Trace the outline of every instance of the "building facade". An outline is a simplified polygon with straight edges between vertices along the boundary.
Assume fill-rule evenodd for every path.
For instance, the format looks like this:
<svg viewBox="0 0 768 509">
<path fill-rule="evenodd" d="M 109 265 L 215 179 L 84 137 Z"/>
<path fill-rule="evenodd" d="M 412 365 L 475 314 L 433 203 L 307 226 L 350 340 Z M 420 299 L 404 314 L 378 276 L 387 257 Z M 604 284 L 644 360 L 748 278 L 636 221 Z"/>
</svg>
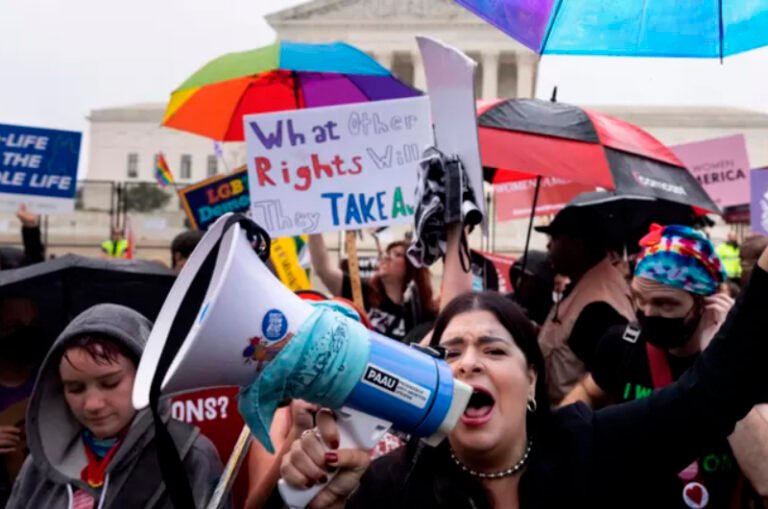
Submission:
<svg viewBox="0 0 768 509">
<path fill-rule="evenodd" d="M 312 0 L 300 5 L 271 14 L 266 18 L 280 39 L 307 42 L 345 41 L 367 52 L 404 81 L 418 88 L 426 89 L 422 62 L 413 36 L 419 34 L 432 36 L 464 51 L 478 63 L 476 89 L 479 98 L 514 97 L 531 97 L 535 88 L 538 57 L 526 48 L 449 0 Z M 213 142 L 205 138 L 161 127 L 166 104 L 150 103 L 94 110 L 90 113 L 90 149 L 87 179 L 123 182 L 154 181 L 154 159 L 159 152 L 163 152 L 176 179 L 181 184 L 195 182 L 245 163 L 245 146 L 241 143 L 223 144 L 224 161 L 216 159 Z M 669 145 L 740 133 L 746 136 L 752 168 L 768 166 L 768 114 L 730 108 L 710 107 L 642 107 L 630 106 L 592 108 L 639 125 Z M 501 251 L 518 251 L 522 246 L 526 225 L 513 223 L 499 227 L 496 248 Z M 183 227 L 183 219 L 173 219 L 181 214 L 175 197 L 162 211 L 168 214 L 167 225 L 174 225 L 168 236 Z M 160 243 L 163 233 L 158 228 L 147 234 Z M 106 196 L 83 196 L 84 201 L 107 200 Z"/>
</svg>

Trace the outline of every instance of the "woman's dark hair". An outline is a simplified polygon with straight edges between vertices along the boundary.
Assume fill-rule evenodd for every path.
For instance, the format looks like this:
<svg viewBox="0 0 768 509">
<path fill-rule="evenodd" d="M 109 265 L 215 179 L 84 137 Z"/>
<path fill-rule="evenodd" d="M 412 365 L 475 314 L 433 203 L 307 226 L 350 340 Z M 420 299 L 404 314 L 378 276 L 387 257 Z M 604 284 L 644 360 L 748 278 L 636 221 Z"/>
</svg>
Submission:
<svg viewBox="0 0 768 509">
<path fill-rule="evenodd" d="M 437 313 L 437 303 L 434 298 L 429 270 L 425 268 L 418 268 L 413 265 L 408 257 L 405 256 L 406 269 L 402 285 L 402 292 L 405 292 L 409 284 L 413 281 L 416 287 L 418 297 L 422 312 L 422 316 L 414 318 L 418 323 L 432 319 Z M 369 293 L 368 291 L 368 302 L 370 307 L 379 307 L 384 299 L 384 289 L 382 281 L 378 275 L 375 275 L 368 280 Z M 407 250 L 408 244 L 406 241 L 395 241 L 386 246 L 385 252 L 388 253 L 393 249 L 399 247 Z"/>
<path fill-rule="evenodd" d="M 549 400 L 546 388 L 545 369 L 544 359 L 539 346 L 536 333 L 531 323 L 522 310 L 517 304 L 496 292 L 485 291 L 475 293 L 471 292 L 463 294 L 453 299 L 438 315 L 431 340 L 432 347 L 438 345 L 445 330 L 452 319 L 458 315 L 472 311 L 487 311 L 493 314 L 499 322 L 511 335 L 515 343 L 523 353 L 529 366 L 535 370 L 537 377 L 535 392 L 537 407 L 536 412 L 527 412 L 527 430 L 530 437 L 542 428 L 542 423 L 549 415 L 550 411 Z"/>
<path fill-rule="evenodd" d="M 72 363 L 67 354 L 68 349 L 79 348 L 83 350 L 98 364 L 113 364 L 117 362 L 118 355 L 122 355 L 128 358 L 133 362 L 135 366 L 138 366 L 139 359 L 136 354 L 132 352 L 121 343 L 107 336 L 99 335 L 89 335 L 87 334 L 76 337 L 65 344 L 63 356 L 71 366 Z"/>
</svg>

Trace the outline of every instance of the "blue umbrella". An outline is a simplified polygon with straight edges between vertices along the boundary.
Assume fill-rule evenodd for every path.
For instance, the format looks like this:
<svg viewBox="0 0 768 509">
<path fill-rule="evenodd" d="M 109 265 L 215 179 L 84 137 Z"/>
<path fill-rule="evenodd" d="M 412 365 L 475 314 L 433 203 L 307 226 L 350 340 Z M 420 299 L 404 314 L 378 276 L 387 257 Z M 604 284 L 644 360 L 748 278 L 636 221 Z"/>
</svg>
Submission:
<svg viewBox="0 0 768 509">
<path fill-rule="evenodd" d="M 588 55 L 646 57 L 721 58 L 768 45 L 768 0 L 488 0 L 455 0 L 455 1 L 539 54 Z"/>
</svg>

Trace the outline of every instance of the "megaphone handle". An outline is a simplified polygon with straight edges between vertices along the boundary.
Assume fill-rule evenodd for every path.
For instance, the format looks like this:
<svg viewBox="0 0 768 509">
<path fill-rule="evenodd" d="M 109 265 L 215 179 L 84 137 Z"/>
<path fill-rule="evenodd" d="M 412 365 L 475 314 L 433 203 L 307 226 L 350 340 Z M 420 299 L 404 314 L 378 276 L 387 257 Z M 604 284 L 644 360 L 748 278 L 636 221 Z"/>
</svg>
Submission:
<svg viewBox="0 0 768 509">
<path fill-rule="evenodd" d="M 370 450 L 378 443 L 391 426 L 392 423 L 347 407 L 343 407 L 336 411 L 339 437 L 339 449 L 359 449 Z M 325 487 L 327 483 L 318 484 L 310 488 L 299 488 L 291 485 L 281 479 L 278 484 L 279 491 L 287 506 L 292 509 L 304 509 L 317 494 Z M 339 472 L 327 474 L 328 482 Z M 327 444 L 324 444 L 326 449 L 330 450 Z"/>
</svg>

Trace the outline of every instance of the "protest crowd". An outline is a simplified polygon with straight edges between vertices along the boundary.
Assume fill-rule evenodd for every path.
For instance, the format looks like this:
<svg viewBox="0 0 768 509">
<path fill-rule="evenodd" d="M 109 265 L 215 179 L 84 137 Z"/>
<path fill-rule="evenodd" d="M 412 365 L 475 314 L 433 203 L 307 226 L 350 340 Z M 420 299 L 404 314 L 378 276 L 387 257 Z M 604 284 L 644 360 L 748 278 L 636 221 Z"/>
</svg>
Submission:
<svg viewBox="0 0 768 509">
<path fill-rule="evenodd" d="M 671 508 L 760 509 L 768 506 L 768 236 L 729 226 L 723 243 L 711 240 L 712 225 L 723 225 L 720 207 L 672 151 L 637 126 L 554 101 L 501 99 L 476 107 L 472 66 L 460 51 L 427 38 L 419 40 L 430 87 L 423 93 L 403 83 L 362 52 L 343 44 L 274 43 L 283 60 L 258 72 L 270 75 L 226 124 L 198 117 L 187 126 L 171 111 L 164 125 L 224 141 L 246 141 L 248 166 L 178 190 L 189 221 L 168 247 L 169 265 L 141 258 L 141 246 L 120 221 L 113 222 L 97 256 L 47 256 L 40 215 L 26 202 L 16 208 L 20 247 L 0 247 L 0 505 L 9 508 L 314 508 Z M 513 255 L 469 248 L 494 219 L 483 199 L 483 185 L 534 179 L 526 247 Z M 537 208 L 541 176 L 568 177 L 591 188 L 542 214 Z M 492 21 L 492 6 L 467 0 L 458 2 L 515 37 L 510 19 Z M 199 90 L 175 90 L 173 108 L 211 112 L 216 108 L 190 100 Z M 362 236 L 376 241 L 376 258 L 366 267 L 355 248 Z M 175 186 L 172 169 L 160 154 L 155 163 L 158 186 Z M 343 261 L 326 244 L 328 232 L 346 232 Z M 214 87 L 212 66 L 192 79 L 196 87 Z M 408 236 L 380 242 L 393 225 L 408 225 Z M 227 72 L 243 64 L 243 53 L 217 61 Z M 214 194 L 224 200 L 217 209 L 198 198 Z M 768 20 L 768 5 L 750 15 Z M 503 8 L 522 9 L 520 2 L 508 1 Z M 528 246 L 532 237 L 547 251 Z"/>
</svg>

